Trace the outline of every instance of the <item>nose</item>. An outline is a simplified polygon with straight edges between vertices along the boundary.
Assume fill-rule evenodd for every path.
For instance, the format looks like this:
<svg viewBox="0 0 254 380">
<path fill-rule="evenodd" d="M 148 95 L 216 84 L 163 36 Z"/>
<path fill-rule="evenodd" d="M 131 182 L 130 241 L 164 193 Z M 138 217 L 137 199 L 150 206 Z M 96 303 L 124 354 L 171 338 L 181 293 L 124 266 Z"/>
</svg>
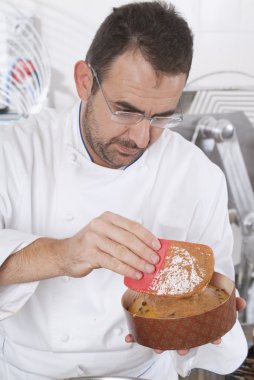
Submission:
<svg viewBox="0 0 254 380">
<path fill-rule="evenodd" d="M 142 121 L 137 124 L 131 126 L 129 130 L 129 136 L 130 140 L 134 141 L 138 147 L 142 149 L 146 148 L 150 140 L 150 120 L 143 119 Z"/>
</svg>

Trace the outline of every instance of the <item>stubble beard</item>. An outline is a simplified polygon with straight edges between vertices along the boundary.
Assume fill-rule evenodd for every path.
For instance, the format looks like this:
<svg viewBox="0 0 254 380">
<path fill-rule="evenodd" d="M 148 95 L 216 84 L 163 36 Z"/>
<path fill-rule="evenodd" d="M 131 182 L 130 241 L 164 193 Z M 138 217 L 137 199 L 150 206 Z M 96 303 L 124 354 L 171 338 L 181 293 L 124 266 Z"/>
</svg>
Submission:
<svg viewBox="0 0 254 380">
<path fill-rule="evenodd" d="M 100 135 L 100 128 L 94 116 L 94 111 L 92 101 L 90 98 L 87 102 L 85 110 L 81 122 L 82 132 L 84 133 L 86 140 L 90 147 L 97 156 L 107 164 L 104 166 L 107 166 L 113 169 L 117 169 L 131 164 L 137 160 L 144 152 L 146 148 L 142 149 L 138 148 L 134 142 L 125 139 L 118 136 L 108 140 L 103 139 Z M 115 144 L 119 144 L 125 147 L 133 149 L 137 149 L 137 153 L 135 155 L 129 156 L 121 154 L 115 149 Z"/>
</svg>

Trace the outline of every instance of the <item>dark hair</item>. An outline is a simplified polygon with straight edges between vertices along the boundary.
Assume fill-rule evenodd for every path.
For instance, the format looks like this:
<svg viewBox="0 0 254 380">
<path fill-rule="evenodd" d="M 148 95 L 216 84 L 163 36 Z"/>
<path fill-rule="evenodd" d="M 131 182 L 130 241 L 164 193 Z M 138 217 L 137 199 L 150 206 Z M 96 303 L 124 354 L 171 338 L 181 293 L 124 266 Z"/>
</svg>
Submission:
<svg viewBox="0 0 254 380">
<path fill-rule="evenodd" d="M 130 3 L 117 8 L 113 8 L 113 12 L 104 20 L 97 32 L 86 55 L 86 59 L 96 71 L 102 81 L 114 60 L 114 59 L 128 50 L 139 50 L 143 56 L 152 66 L 156 72 L 173 74 L 186 73 L 188 77 L 191 65 L 193 50 L 193 38 L 192 33 L 187 23 L 176 11 L 174 5 L 158 1 L 150 2 Z"/>
</svg>

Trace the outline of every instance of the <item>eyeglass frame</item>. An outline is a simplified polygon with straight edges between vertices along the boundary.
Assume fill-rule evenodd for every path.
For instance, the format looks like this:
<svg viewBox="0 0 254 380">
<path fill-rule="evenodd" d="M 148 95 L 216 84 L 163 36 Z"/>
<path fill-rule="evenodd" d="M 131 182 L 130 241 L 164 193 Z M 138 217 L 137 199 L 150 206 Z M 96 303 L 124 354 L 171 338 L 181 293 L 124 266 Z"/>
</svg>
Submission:
<svg viewBox="0 0 254 380">
<path fill-rule="evenodd" d="M 139 117 L 136 122 L 129 123 L 129 124 L 134 125 L 138 124 L 144 120 L 148 120 L 150 122 L 150 126 L 162 129 L 169 129 L 174 127 L 183 121 L 183 114 L 182 109 L 181 102 L 179 99 L 180 113 L 174 114 L 170 116 L 154 116 L 150 117 L 138 112 L 120 111 L 113 111 L 105 94 L 99 79 L 97 73 L 88 61 L 88 63 L 87 64 L 96 80 L 96 81 L 104 99 L 111 114 L 111 120 L 116 123 L 119 124 L 123 125 L 126 123 L 120 121 L 120 117 L 124 115 L 127 116 L 135 116 L 135 115 Z M 153 121 L 157 121 L 155 120 L 162 120 L 160 121 L 166 120 L 164 121 L 168 120 L 168 123 L 166 123 L 163 126 L 153 125 Z M 170 127 L 170 123 L 172 124 Z M 115 117 L 115 119 L 112 118 Z"/>
</svg>

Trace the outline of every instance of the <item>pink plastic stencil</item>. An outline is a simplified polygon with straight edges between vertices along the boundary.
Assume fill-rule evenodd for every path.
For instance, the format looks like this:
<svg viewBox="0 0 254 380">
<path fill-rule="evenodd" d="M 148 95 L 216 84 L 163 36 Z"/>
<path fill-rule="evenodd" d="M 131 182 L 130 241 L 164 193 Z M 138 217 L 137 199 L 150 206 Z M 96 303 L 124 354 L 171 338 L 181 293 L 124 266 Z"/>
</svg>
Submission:
<svg viewBox="0 0 254 380">
<path fill-rule="evenodd" d="M 128 277 L 124 277 L 124 284 L 130 289 L 140 292 L 145 292 L 150 289 L 149 288 L 152 281 L 154 277 L 161 268 L 163 264 L 168 251 L 170 242 L 169 240 L 159 239 L 161 244 L 161 247 L 157 252 L 160 257 L 160 259 L 159 263 L 155 265 L 155 269 L 156 268 L 154 272 L 150 274 L 146 273 L 144 273 L 142 278 L 140 280 L 136 280 Z"/>
</svg>

